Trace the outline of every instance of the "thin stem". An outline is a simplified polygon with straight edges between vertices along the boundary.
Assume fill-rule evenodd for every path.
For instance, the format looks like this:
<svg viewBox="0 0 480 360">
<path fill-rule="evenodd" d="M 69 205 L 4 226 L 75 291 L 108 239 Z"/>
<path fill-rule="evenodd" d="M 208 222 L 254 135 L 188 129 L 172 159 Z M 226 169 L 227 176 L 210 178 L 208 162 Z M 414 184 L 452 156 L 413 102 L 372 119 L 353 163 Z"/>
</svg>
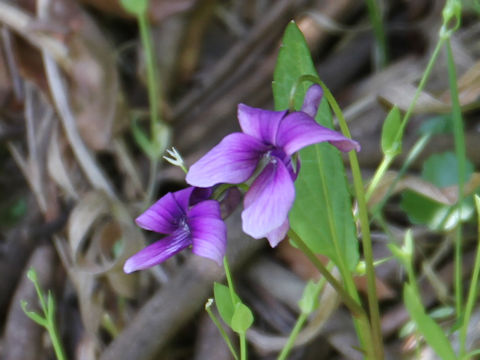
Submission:
<svg viewBox="0 0 480 360">
<path fill-rule="evenodd" d="M 465 347 L 467 335 L 468 327 L 473 309 L 477 296 L 477 288 L 480 271 L 480 213 L 478 216 L 478 225 L 479 231 L 478 235 L 477 248 L 473 272 L 470 284 L 463 320 L 462 326 L 460 330 L 460 345 L 459 356 L 461 359 L 465 352 Z M 479 210 L 477 207 L 477 211 Z"/>
<path fill-rule="evenodd" d="M 228 261 L 226 256 L 224 256 L 223 261 L 226 277 L 231 298 L 232 304 L 236 304 L 237 302 L 236 300 L 234 287 L 230 269 L 229 266 Z"/>
<path fill-rule="evenodd" d="M 296 339 L 299 333 L 306 321 L 309 315 L 310 314 L 302 311 L 298 317 L 294 327 L 290 333 L 289 337 L 279 356 L 276 360 L 285 360 L 293 347 Z M 315 289 L 313 297 L 317 299 L 325 285 L 326 281 L 325 277 L 322 277 L 315 285 Z M 333 266 L 333 263 L 330 264 Z"/>
<path fill-rule="evenodd" d="M 444 38 L 440 38 L 432 54 L 418 86 L 413 99 L 408 108 L 404 116 L 399 130 L 396 136 L 395 142 L 400 142 L 403 136 L 404 131 L 412 114 L 419 97 L 428 79 L 442 47 L 444 42 Z M 374 178 L 376 183 L 373 185 L 377 185 L 386 172 L 393 161 L 395 157 L 392 157 L 388 165 L 384 165 L 378 168 L 375 173 L 373 178 Z M 371 194 L 375 189 L 375 187 L 371 184 L 367 190 L 367 194 Z M 382 164 L 387 161 L 383 160 Z"/>
<path fill-rule="evenodd" d="M 337 292 L 345 304 L 350 310 L 354 316 L 359 317 L 365 315 L 365 311 L 357 301 L 349 295 L 341 284 L 333 276 L 323 264 L 297 234 L 291 229 L 290 229 L 288 233 L 289 238 L 293 241 L 298 248 L 307 256 L 310 261 L 316 268 L 320 273 L 332 286 Z"/>
<path fill-rule="evenodd" d="M 381 359 L 382 357 L 377 356 L 375 353 L 375 346 L 372 341 L 371 332 L 371 327 L 366 313 L 362 306 L 359 304 L 331 274 L 328 270 L 295 232 L 290 228 L 288 235 L 293 243 L 307 256 L 310 261 L 336 291 L 345 305 L 349 308 L 355 322 L 359 338 L 365 347 L 368 359 Z"/>
<path fill-rule="evenodd" d="M 386 193 L 383 197 L 379 204 L 375 206 L 372 212 L 373 213 L 373 217 L 377 217 L 393 191 L 400 179 L 405 173 L 412 163 L 418 156 L 425 147 L 433 135 L 430 133 L 419 138 L 408 154 L 406 158 L 404 163 L 401 168 L 398 172 L 394 180 L 388 188 Z M 366 194 L 367 201 L 369 200 L 368 193 Z"/>
<path fill-rule="evenodd" d="M 462 240 L 461 211 L 464 194 L 466 159 L 465 141 L 463 123 L 458 91 L 455 64 L 449 38 L 446 39 L 445 48 L 447 57 L 447 61 L 449 84 L 451 94 L 452 110 L 453 128 L 455 144 L 455 150 L 457 158 L 458 168 L 458 200 L 459 222 L 456 229 L 455 250 L 455 294 L 457 315 L 459 318 L 463 308 L 462 279 Z"/>
<path fill-rule="evenodd" d="M 212 299 L 211 298 L 205 307 L 205 309 L 213 322 L 216 326 L 220 332 L 221 335 L 228 347 L 231 353 L 235 360 L 238 360 L 238 355 L 231 341 L 220 322 L 217 317 L 213 314 L 209 305 L 211 303 Z"/>
<path fill-rule="evenodd" d="M 156 68 L 152 37 L 149 28 L 147 13 L 141 13 L 138 17 L 139 28 L 143 47 L 145 51 L 145 56 L 147 75 L 147 81 L 150 110 L 150 128 L 151 132 L 150 136 L 152 147 L 153 145 L 155 156 L 150 157 L 150 169 L 146 202 L 149 203 L 154 196 L 156 191 L 156 180 L 158 168 L 158 157 L 160 157 L 159 150 L 162 144 L 158 144 L 158 140 L 159 138 L 156 133 L 159 129 L 159 126 L 161 121 L 159 115 L 159 106 L 160 92 L 158 84 L 158 76 Z"/>
<path fill-rule="evenodd" d="M 302 312 L 297 319 L 297 320 L 293 329 L 292 330 L 286 343 L 277 359 L 278 360 L 285 360 L 290 352 L 299 333 L 302 328 L 308 317 L 308 314 Z"/>
<path fill-rule="evenodd" d="M 150 108 L 151 122 L 150 121 L 151 129 L 151 137 L 152 143 L 154 143 L 156 126 L 160 122 L 159 115 L 159 104 L 156 99 L 160 99 L 160 92 L 158 86 L 158 76 L 155 64 L 155 55 L 153 49 L 153 44 L 149 27 L 147 14 L 144 13 L 138 16 L 138 20 L 142 44 L 145 51 L 145 56 L 147 75 L 147 83 Z"/>
<path fill-rule="evenodd" d="M 365 195 L 367 202 L 371 197 L 372 195 L 374 190 L 375 190 L 382 178 L 385 173 L 390 166 L 394 159 L 394 156 L 390 155 L 384 155 L 384 156 L 380 165 L 377 169 L 374 175 L 374 176 L 370 182 Z"/>
<path fill-rule="evenodd" d="M 150 164 L 149 175 L 146 194 L 145 202 L 145 206 L 143 207 L 147 207 L 150 206 L 151 201 L 154 197 L 156 192 L 156 185 L 158 166 L 158 162 L 155 158 L 151 157 L 150 158 Z"/>
<path fill-rule="evenodd" d="M 54 323 L 51 323 L 47 328 L 50 337 L 54 348 L 54 351 L 58 360 L 65 360 L 66 358 L 64 351 L 57 332 L 56 327 Z"/>
<path fill-rule="evenodd" d="M 240 356 L 241 360 L 246 360 L 247 358 L 247 353 L 246 338 L 246 334 L 247 333 L 243 332 L 239 334 L 240 342 Z"/>
<path fill-rule="evenodd" d="M 395 139 L 397 141 L 401 140 L 405 128 L 409 121 L 422 90 L 425 86 L 428 79 L 442 47 L 445 39 L 440 38 L 432 54 L 418 86 L 413 99 L 408 108 L 403 118 L 400 130 Z"/>
<path fill-rule="evenodd" d="M 457 316 L 461 318 L 463 306 L 462 281 L 462 242 L 463 244 L 461 217 L 461 212 L 464 195 L 465 172 L 466 166 L 466 157 L 465 142 L 462 115 L 457 86 L 457 79 L 454 59 L 449 37 L 445 44 L 450 92 L 451 92 L 452 112 L 453 128 L 455 144 L 455 150 L 457 158 L 458 168 L 458 203 L 459 221 L 456 228 L 455 245 L 455 295 Z M 461 344 L 460 349 L 460 355 L 464 352 L 465 348 L 466 334 L 466 329 L 468 325 L 469 319 L 464 318 L 462 326 L 460 340 Z M 469 292 L 469 297 L 473 295 Z"/>
<path fill-rule="evenodd" d="M 369 15 L 371 23 L 373 27 L 374 34 L 378 51 L 378 64 L 380 68 L 384 68 L 388 60 L 388 53 L 385 32 L 384 28 L 380 9 L 377 0 L 366 0 Z"/>
<path fill-rule="evenodd" d="M 384 357 L 383 345 L 380 321 L 380 317 L 376 287 L 376 283 L 374 262 L 370 232 L 370 227 L 362 177 L 357 156 L 355 151 L 349 151 L 349 157 L 358 207 L 358 211 L 362 234 L 362 242 L 366 268 L 367 290 L 369 309 L 371 320 L 372 333 L 377 360 Z M 345 137 L 352 138 L 342 112 L 335 99 L 324 83 L 319 81 L 324 91 L 325 95 L 338 119 L 341 130 Z"/>
</svg>

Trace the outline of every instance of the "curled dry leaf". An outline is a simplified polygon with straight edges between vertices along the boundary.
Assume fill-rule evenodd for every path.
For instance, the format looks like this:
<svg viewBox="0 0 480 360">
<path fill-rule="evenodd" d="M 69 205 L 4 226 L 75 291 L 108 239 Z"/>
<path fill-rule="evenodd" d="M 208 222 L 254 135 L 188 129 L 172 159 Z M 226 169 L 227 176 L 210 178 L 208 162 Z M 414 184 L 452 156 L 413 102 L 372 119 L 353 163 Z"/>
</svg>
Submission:
<svg viewBox="0 0 480 360">
<path fill-rule="evenodd" d="M 51 178 L 63 191 L 67 198 L 78 200 L 79 195 L 74 184 L 72 177 L 76 172 L 71 170 L 72 164 L 68 164 L 68 157 L 62 149 L 66 149 L 62 144 L 62 139 L 59 134 L 58 123 L 53 129 L 51 140 L 48 149 L 47 159 L 48 173 Z"/>
<path fill-rule="evenodd" d="M 134 277 L 124 274 L 122 269 L 124 261 L 143 246 L 143 236 L 132 220 L 126 209 L 122 203 L 110 199 L 103 192 L 93 191 L 86 194 L 73 210 L 70 217 L 67 232 L 69 248 L 73 265 L 77 270 L 97 275 L 105 275 L 116 292 L 124 296 L 134 296 Z"/>
</svg>

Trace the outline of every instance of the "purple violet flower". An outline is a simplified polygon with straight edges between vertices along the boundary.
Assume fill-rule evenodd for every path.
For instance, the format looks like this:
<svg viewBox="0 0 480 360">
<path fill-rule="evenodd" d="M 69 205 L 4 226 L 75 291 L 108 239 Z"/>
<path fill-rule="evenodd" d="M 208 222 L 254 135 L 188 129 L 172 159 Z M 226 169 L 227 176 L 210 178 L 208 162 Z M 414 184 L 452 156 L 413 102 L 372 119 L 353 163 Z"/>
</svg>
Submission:
<svg viewBox="0 0 480 360">
<path fill-rule="evenodd" d="M 124 271 L 127 273 L 148 268 L 164 261 L 190 245 L 194 254 L 216 261 L 221 267 L 226 248 L 226 227 L 220 215 L 220 204 L 214 200 L 205 200 L 209 195 L 211 191 L 191 187 L 172 193 L 168 193 L 160 199 L 137 218 L 136 222 L 141 228 L 159 233 L 168 235 L 143 249 L 128 259 L 124 265 Z"/>
<path fill-rule="evenodd" d="M 192 186 L 208 187 L 220 183 L 240 184 L 246 181 L 253 175 L 258 173 L 244 198 L 244 209 L 242 213 L 243 231 L 254 238 L 266 238 L 274 248 L 285 236 L 289 228 L 288 214 L 293 204 L 295 196 L 294 182 L 298 174 L 298 168 L 292 164 L 292 155 L 306 146 L 327 141 L 342 151 L 360 150 L 360 145 L 355 141 L 344 136 L 340 133 L 320 125 L 314 120 L 323 94 L 322 87 L 313 84 L 307 91 L 301 111 L 269 111 L 238 104 L 238 117 L 243 133 L 234 133 L 227 136 L 217 145 L 190 167 L 185 180 Z"/>
</svg>

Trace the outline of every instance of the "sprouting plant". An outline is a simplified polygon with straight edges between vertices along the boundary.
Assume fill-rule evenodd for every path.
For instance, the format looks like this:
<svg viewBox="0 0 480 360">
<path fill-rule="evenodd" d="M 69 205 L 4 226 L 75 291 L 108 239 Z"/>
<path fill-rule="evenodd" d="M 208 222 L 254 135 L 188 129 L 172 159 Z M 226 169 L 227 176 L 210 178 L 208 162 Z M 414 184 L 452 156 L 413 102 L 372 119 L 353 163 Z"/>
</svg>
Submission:
<svg viewBox="0 0 480 360">
<path fill-rule="evenodd" d="M 55 315 L 56 311 L 54 298 L 50 290 L 46 297 L 40 285 L 37 274 L 34 268 L 32 268 L 27 272 L 27 276 L 34 285 L 36 290 L 40 305 L 43 314 L 38 314 L 37 312 L 28 310 L 28 303 L 22 300 L 21 305 L 22 309 L 27 316 L 36 323 L 47 330 L 53 345 L 56 356 L 58 360 L 67 360 L 63 349 L 60 337 L 58 333 L 55 321 Z"/>
</svg>

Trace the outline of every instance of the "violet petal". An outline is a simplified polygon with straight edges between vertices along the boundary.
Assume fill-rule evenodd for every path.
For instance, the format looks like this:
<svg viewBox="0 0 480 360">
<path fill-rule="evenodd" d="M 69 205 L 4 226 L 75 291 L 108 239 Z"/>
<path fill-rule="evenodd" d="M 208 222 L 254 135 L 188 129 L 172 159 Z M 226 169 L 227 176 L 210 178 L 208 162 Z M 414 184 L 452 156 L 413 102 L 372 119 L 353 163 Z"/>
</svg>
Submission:
<svg viewBox="0 0 480 360">
<path fill-rule="evenodd" d="M 246 181 L 254 172 L 260 158 L 267 148 L 263 143 L 251 136 L 241 133 L 234 133 L 227 136 L 217 145 L 190 167 L 186 177 L 187 183 L 200 187 L 208 187 L 220 183 L 228 183 L 237 184 Z"/>
<path fill-rule="evenodd" d="M 323 96 L 323 90 L 321 86 L 317 84 L 313 84 L 313 85 L 309 87 L 304 98 L 304 102 L 301 111 L 313 118 L 315 118 L 321 101 Z"/>
<path fill-rule="evenodd" d="M 227 231 L 225 223 L 221 220 L 220 213 L 220 206 L 218 202 L 213 200 L 208 200 L 197 204 L 190 210 L 187 221 L 191 232 L 193 245 L 192 252 L 199 256 L 211 259 L 216 262 L 221 267 L 226 250 L 226 233 Z"/>
<path fill-rule="evenodd" d="M 189 246 L 191 243 L 190 232 L 183 230 L 179 230 L 171 235 L 159 240 L 143 249 L 128 259 L 125 263 L 123 268 L 125 273 L 130 273 L 134 271 L 141 270 L 157 265 Z"/>
<path fill-rule="evenodd" d="M 301 149 L 309 145 L 326 141 L 337 147 L 340 150 L 346 152 L 354 149 L 360 151 L 360 145 L 355 141 L 346 137 L 340 133 L 320 125 L 313 120 L 310 116 L 302 112 L 295 112 L 288 115 L 280 125 L 277 135 L 277 142 L 278 146 L 282 147 L 287 154 L 291 155 Z"/>
<path fill-rule="evenodd" d="M 157 232 L 158 233 L 168 234 L 174 232 L 177 228 L 177 220 L 186 214 L 186 210 L 188 207 L 188 200 L 193 189 L 194 188 L 190 187 L 175 193 L 168 193 L 165 195 L 151 206 L 135 220 L 138 226 L 144 229 Z M 184 206 L 186 200 L 187 202 L 187 206 Z"/>
<path fill-rule="evenodd" d="M 256 239 L 264 237 L 272 231 L 283 225 L 293 204 L 295 196 L 295 190 L 292 178 L 287 168 L 281 161 L 277 160 L 278 161 L 269 163 L 255 180 L 246 194 L 244 200 L 244 210 L 242 213 L 243 231 Z"/>
<path fill-rule="evenodd" d="M 279 227 L 273 230 L 266 235 L 267 239 L 269 242 L 271 247 L 273 248 L 277 246 L 279 242 L 281 242 L 285 237 L 290 227 L 288 217 L 283 224 Z"/>
<path fill-rule="evenodd" d="M 256 138 L 266 143 L 275 145 L 275 141 L 278 128 L 282 120 L 286 115 L 288 111 L 273 111 L 250 107 L 243 104 L 239 104 L 237 114 L 239 122 L 243 132 Z"/>
</svg>

